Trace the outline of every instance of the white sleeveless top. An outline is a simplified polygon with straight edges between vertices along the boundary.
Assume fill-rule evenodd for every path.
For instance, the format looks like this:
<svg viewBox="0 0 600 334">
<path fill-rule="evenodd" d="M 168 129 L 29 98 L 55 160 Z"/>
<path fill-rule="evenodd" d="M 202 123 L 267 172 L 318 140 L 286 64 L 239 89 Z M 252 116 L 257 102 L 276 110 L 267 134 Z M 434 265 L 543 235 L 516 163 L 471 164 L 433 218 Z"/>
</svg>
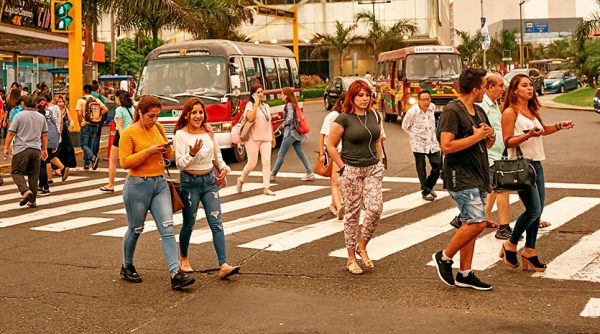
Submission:
<svg viewBox="0 0 600 334">
<path fill-rule="evenodd" d="M 524 157 L 537 161 L 541 161 L 545 160 L 545 156 L 542 136 L 538 137 L 532 137 L 520 145 Z M 535 117 L 533 121 L 519 113 L 515 121 L 514 136 L 518 136 L 524 134 L 523 130 L 531 130 L 535 128 L 541 128 L 543 127 L 539 120 Z M 516 148 L 511 148 L 508 153 L 510 159 L 516 158 Z"/>
</svg>

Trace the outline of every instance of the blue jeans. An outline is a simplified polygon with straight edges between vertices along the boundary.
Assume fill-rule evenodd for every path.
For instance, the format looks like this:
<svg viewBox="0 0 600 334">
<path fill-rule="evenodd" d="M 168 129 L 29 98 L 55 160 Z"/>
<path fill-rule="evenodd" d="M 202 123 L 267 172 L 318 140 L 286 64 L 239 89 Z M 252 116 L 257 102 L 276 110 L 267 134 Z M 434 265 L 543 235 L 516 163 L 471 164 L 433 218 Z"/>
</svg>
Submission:
<svg viewBox="0 0 600 334">
<path fill-rule="evenodd" d="M 487 192 L 475 188 L 458 191 L 457 192 L 449 191 L 450 196 L 454 199 L 460 211 L 460 216 L 461 220 L 468 224 L 480 223 L 487 220 L 485 211 Z"/>
<path fill-rule="evenodd" d="M 515 224 L 510 240 L 511 243 L 517 245 L 521 235 L 526 231 L 525 247 L 530 248 L 535 248 L 539 225 L 544 206 L 545 194 L 544 172 L 541 162 L 537 161 L 533 161 L 532 164 L 536 172 L 536 187 L 518 192 L 518 194 L 525 207 L 525 211 L 520 215 Z"/>
<path fill-rule="evenodd" d="M 283 138 L 282 143 L 280 148 L 275 166 L 271 174 L 275 176 L 279 171 L 283 163 L 286 154 L 292 144 L 296 153 L 296 154 L 303 164 L 308 173 L 312 173 L 313 171 L 305 154 L 303 150 L 301 145 L 301 141 L 297 140 L 290 135 Z"/>
<path fill-rule="evenodd" d="M 170 192 L 166 181 L 162 176 L 152 177 L 139 177 L 128 175 L 126 179 L 123 191 L 123 196 L 128 222 L 128 228 L 123 241 L 124 265 L 132 265 L 137 241 L 144 228 L 144 222 L 149 209 L 150 210 L 162 239 L 162 243 L 163 253 L 165 257 L 171 273 L 175 273 L 179 270 L 177 249 L 173 225 L 173 217 Z"/>
<path fill-rule="evenodd" d="M 99 126 L 94 126 L 87 124 L 82 127 L 80 133 L 80 145 L 84 153 L 84 164 L 88 165 L 91 163 L 91 159 L 96 156 L 99 149 L 98 145 L 100 141 L 96 141 L 97 133 L 99 130 Z"/>
<path fill-rule="evenodd" d="M 200 202 L 202 203 L 207 221 L 212 233 L 214 247 L 217 254 L 219 265 L 227 263 L 227 256 L 224 231 L 222 221 L 220 202 L 218 190 L 213 172 L 203 175 L 194 175 L 182 171 L 180 175 L 181 187 L 180 194 L 185 206 L 182 212 L 183 216 L 183 225 L 181 229 L 179 238 L 180 252 L 180 256 L 188 256 L 188 251 L 190 238 L 195 221 Z"/>
</svg>

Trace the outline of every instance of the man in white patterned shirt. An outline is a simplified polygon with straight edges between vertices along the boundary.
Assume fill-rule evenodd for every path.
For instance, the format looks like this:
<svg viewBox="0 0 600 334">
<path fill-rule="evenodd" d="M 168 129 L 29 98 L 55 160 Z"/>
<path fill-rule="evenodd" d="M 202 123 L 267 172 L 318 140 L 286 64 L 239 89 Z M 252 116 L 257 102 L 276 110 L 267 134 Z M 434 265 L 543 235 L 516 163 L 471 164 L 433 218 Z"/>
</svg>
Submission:
<svg viewBox="0 0 600 334">
<path fill-rule="evenodd" d="M 434 113 L 435 107 L 431 100 L 431 95 L 429 91 L 423 90 L 418 93 L 418 103 L 416 104 L 407 111 L 402 123 L 402 129 L 409 134 L 411 147 L 415 158 L 417 173 L 420 181 L 423 199 L 433 201 L 437 196 L 434 190 L 435 185 L 440 175 L 441 161 L 441 156 L 439 143 L 436 137 L 436 127 Z M 431 170 L 429 176 L 427 176 L 425 157 L 427 157 L 431 166 Z"/>
</svg>

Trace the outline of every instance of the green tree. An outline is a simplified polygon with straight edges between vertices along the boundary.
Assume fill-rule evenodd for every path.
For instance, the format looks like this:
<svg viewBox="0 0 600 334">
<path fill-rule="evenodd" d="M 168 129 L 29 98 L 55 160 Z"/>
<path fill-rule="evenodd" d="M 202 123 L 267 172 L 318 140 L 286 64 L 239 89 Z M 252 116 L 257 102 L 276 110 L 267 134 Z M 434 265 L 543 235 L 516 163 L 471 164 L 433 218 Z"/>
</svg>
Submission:
<svg viewBox="0 0 600 334">
<path fill-rule="evenodd" d="M 518 54 L 518 45 L 516 41 L 516 30 L 508 30 L 504 29 L 498 34 L 497 34 L 492 38 L 490 48 L 487 53 L 487 61 L 491 64 L 495 65 L 500 63 L 503 57 L 511 57 L 515 58 Z"/>
<path fill-rule="evenodd" d="M 393 25 L 388 26 L 376 18 L 374 13 L 369 11 L 364 11 L 356 14 L 355 18 L 356 22 L 361 22 L 366 25 L 368 29 L 368 33 L 365 40 L 372 46 L 373 52 L 376 60 L 380 53 L 401 48 L 405 46 L 405 36 L 410 37 L 419 31 L 418 25 L 412 19 L 403 19 L 396 21 Z"/>
<path fill-rule="evenodd" d="M 224 7 L 222 15 L 209 17 L 201 22 L 199 26 L 195 27 L 190 27 L 189 31 L 193 34 L 196 39 L 223 39 L 248 42 L 250 38 L 238 32 L 238 28 L 245 23 L 253 24 L 254 20 L 254 8 L 252 7 L 255 3 L 250 0 L 222 0 Z"/>
<path fill-rule="evenodd" d="M 456 34 L 461 38 L 462 42 L 458 47 L 459 52 L 464 59 L 466 59 L 469 66 L 480 66 L 482 62 L 482 52 L 481 43 L 482 37 L 480 32 L 479 32 L 471 37 L 466 31 L 455 30 Z"/>
<path fill-rule="evenodd" d="M 577 41 L 579 49 L 582 50 L 585 48 L 586 41 L 590 33 L 595 30 L 600 30 L 600 12 L 594 12 L 578 26 L 577 31 L 576 29 L 575 37 Z M 600 0 L 596 0 L 597 3 L 600 7 Z"/>
<path fill-rule="evenodd" d="M 115 63 L 116 73 L 120 75 L 130 75 L 134 77 L 136 81 L 139 79 L 139 75 L 143 65 L 144 60 L 147 55 L 153 48 L 153 40 L 149 37 L 141 37 L 134 39 L 128 38 L 120 39 L 117 43 L 117 57 L 119 61 Z M 99 64 L 99 71 L 101 75 L 105 75 L 110 74 L 110 63 Z M 108 59 L 110 56 L 110 43 L 105 43 L 105 54 Z M 164 44 L 164 41 L 160 40 L 158 42 L 159 45 Z"/>
<path fill-rule="evenodd" d="M 336 21 L 336 28 L 334 34 L 316 34 L 311 41 L 316 46 L 311 53 L 311 58 L 315 58 L 323 53 L 324 50 L 332 50 L 337 52 L 339 57 L 339 69 L 340 75 L 343 75 L 343 58 L 346 50 L 352 45 L 364 41 L 364 38 L 353 34 L 358 25 L 354 24 L 347 27 L 340 21 Z"/>
</svg>

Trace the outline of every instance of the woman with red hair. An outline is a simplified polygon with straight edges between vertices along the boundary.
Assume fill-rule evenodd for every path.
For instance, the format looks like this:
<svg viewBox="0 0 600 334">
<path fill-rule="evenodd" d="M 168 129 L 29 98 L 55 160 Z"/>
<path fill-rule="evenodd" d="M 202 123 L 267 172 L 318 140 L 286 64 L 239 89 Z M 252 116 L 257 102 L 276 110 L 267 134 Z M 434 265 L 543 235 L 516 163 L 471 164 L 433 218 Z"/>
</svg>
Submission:
<svg viewBox="0 0 600 334">
<path fill-rule="evenodd" d="M 360 256 L 366 269 L 374 268 L 373 261 L 369 259 L 366 249 L 367 244 L 372 237 L 379 222 L 383 206 L 382 187 L 382 182 L 384 170 L 382 145 L 381 143 L 383 131 L 381 116 L 371 108 L 373 102 L 371 90 L 368 84 L 362 80 L 357 80 L 350 85 L 342 107 L 342 112 L 331 125 L 327 145 L 328 153 L 339 168 L 336 172 L 339 174 L 340 185 L 345 208 L 344 221 L 344 230 L 345 242 L 348 254 L 347 269 L 353 274 L 360 274 L 364 271 L 357 262 L 356 253 Z M 357 246 L 357 237 L 362 203 L 366 208 L 366 213 L 361 232 L 360 240 Z M 337 147 L 341 140 L 342 144 L 341 156 L 337 151 Z"/>
</svg>

